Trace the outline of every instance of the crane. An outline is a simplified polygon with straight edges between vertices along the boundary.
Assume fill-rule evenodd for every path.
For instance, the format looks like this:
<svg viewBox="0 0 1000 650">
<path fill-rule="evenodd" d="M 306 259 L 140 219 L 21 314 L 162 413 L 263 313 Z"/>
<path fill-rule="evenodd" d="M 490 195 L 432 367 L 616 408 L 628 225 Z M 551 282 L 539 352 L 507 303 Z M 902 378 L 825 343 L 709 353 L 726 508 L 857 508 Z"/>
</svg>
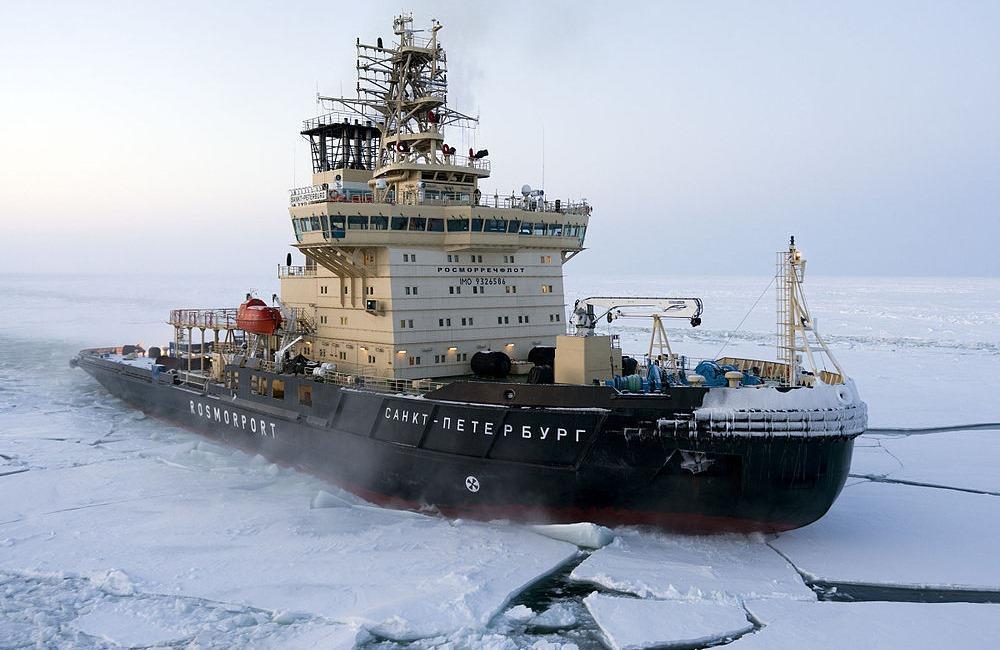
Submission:
<svg viewBox="0 0 1000 650">
<path fill-rule="evenodd" d="M 575 301 L 573 316 L 577 336 L 592 336 L 599 320 L 604 317 L 609 323 L 618 318 L 653 318 L 653 329 L 648 354 L 651 365 L 656 359 L 665 362 L 666 367 L 676 371 L 678 367 L 676 358 L 673 354 L 662 322 L 663 318 L 688 319 L 692 327 L 700 326 L 703 307 L 701 298 L 631 297 L 590 297 Z M 654 357 L 654 347 L 658 351 Z"/>
</svg>

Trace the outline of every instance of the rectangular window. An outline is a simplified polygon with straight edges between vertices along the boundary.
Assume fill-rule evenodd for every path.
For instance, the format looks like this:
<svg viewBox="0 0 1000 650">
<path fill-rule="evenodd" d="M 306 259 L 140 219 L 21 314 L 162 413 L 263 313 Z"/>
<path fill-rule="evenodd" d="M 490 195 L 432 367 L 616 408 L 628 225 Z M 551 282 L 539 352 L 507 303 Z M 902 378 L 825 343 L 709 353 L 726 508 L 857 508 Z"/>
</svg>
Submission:
<svg viewBox="0 0 1000 650">
<path fill-rule="evenodd" d="M 347 360 L 347 353 L 344 351 L 340 351 L 338 355 L 340 360 Z"/>
<path fill-rule="evenodd" d="M 375 364 L 376 362 L 376 357 L 373 355 L 368 355 L 368 363 L 371 364 Z"/>
<path fill-rule="evenodd" d="M 444 325 L 444 320 L 445 319 L 441 318 L 439 320 L 439 327 L 443 327 Z"/>
<path fill-rule="evenodd" d="M 517 286 L 515 285 L 509 285 L 505 286 L 505 293 L 512 294 L 516 294 L 517 292 Z"/>
<path fill-rule="evenodd" d="M 519 324 L 523 324 L 523 316 L 518 315 L 518 322 Z"/>
<path fill-rule="evenodd" d="M 464 316 L 461 320 L 461 324 L 462 326 L 466 326 L 467 322 L 466 322 L 467 320 Z"/>
<path fill-rule="evenodd" d="M 303 385 L 298 388 L 299 403 L 300 405 L 311 406 L 312 404 L 312 386 Z"/>
<path fill-rule="evenodd" d="M 406 326 L 406 320 L 402 319 L 400 321 L 400 328 L 405 328 Z"/>
<path fill-rule="evenodd" d="M 408 217 L 391 217 L 390 222 L 390 226 L 391 230 L 396 231 L 403 231 L 407 230 L 408 226 Z"/>
<path fill-rule="evenodd" d="M 540 257 L 540 260 L 542 264 L 551 264 L 552 262 L 552 257 L 549 255 L 544 255 Z"/>
<path fill-rule="evenodd" d="M 497 317 L 498 325 L 502 325 L 503 323 L 503 319 L 502 315 Z"/>
<path fill-rule="evenodd" d="M 265 396 L 267 395 L 268 385 L 267 380 L 265 377 L 258 375 L 251 375 L 251 393 L 258 395 Z"/>
<path fill-rule="evenodd" d="M 556 319 L 555 317 L 556 322 L 560 322 L 561 320 L 561 314 L 556 314 Z"/>
<path fill-rule="evenodd" d="M 340 317 L 340 322 L 341 326 L 346 326 L 348 323 L 348 317 Z"/>
<path fill-rule="evenodd" d="M 272 382 L 272 398 L 277 399 L 284 400 L 284 381 L 279 379 L 274 379 Z"/>
<path fill-rule="evenodd" d="M 414 327 L 413 320 L 408 320 L 407 322 L 407 326 L 408 328 L 412 328 Z"/>
<path fill-rule="evenodd" d="M 529 319 L 529 315 L 525 315 L 524 318 L 524 323 L 526 324 L 530 322 Z"/>
<path fill-rule="evenodd" d="M 403 254 L 403 262 L 409 262 L 410 258 L 409 254 Z"/>
<path fill-rule="evenodd" d="M 349 292 L 349 288 L 348 286 L 344 286 L 344 290 L 343 292 L 346 296 Z"/>
<path fill-rule="evenodd" d="M 408 285 L 406 288 L 405 286 L 405 295 L 411 295 L 411 289 Z"/>
<path fill-rule="evenodd" d="M 544 284 L 542 285 L 541 286 L 541 292 L 544 294 L 552 293 L 553 291 L 553 285 Z"/>
</svg>

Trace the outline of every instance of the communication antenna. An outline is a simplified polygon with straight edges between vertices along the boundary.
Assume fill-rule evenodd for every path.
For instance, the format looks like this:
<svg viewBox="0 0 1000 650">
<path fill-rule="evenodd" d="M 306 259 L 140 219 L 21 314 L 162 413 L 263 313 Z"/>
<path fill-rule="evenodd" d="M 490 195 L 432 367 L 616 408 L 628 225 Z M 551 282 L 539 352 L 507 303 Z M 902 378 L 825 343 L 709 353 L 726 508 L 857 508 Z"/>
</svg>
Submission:
<svg viewBox="0 0 1000 650">
<path fill-rule="evenodd" d="M 541 177 L 541 184 L 543 190 L 545 187 L 545 134 L 544 123 L 541 129 L 541 160 L 542 164 Z"/>
</svg>

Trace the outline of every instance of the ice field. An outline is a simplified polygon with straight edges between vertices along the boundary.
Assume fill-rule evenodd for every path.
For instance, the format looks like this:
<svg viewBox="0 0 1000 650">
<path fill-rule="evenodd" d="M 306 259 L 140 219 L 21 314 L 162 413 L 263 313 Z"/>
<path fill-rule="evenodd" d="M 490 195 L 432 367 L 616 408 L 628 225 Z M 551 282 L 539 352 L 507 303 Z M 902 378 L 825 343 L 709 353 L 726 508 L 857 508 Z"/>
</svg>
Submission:
<svg viewBox="0 0 1000 650">
<path fill-rule="evenodd" d="M 216 444 L 141 414 L 110 395 L 67 360 L 81 347 L 130 343 L 162 344 L 170 334 L 163 322 L 170 307 L 235 305 L 247 289 L 245 277 L 212 279 L 10 275 L 0 278 L 9 313 L 0 329 L 0 648 L 208 647 L 316 648 L 638 648 L 645 647 L 822 648 L 993 648 L 1000 637 L 1000 470 L 1000 428 L 929 433 L 872 432 L 858 439 L 848 485 L 828 515 L 809 527 L 775 536 L 683 536 L 645 529 L 459 521 L 377 508 L 320 480 Z M 1000 422 L 1000 280 L 957 278 L 807 278 L 806 291 L 819 325 L 868 404 L 872 429 L 892 429 Z M 697 295 L 705 300 L 704 324 L 695 330 L 682 323 L 669 329 L 675 351 L 703 358 L 723 353 L 754 358 L 773 357 L 774 296 L 766 294 L 738 332 L 734 331 L 770 278 L 576 277 L 568 264 L 565 295 Z M 646 322 L 616 322 L 626 351 L 641 352 L 646 346 Z M 257 278 L 261 295 L 270 296 L 275 281 Z"/>
</svg>

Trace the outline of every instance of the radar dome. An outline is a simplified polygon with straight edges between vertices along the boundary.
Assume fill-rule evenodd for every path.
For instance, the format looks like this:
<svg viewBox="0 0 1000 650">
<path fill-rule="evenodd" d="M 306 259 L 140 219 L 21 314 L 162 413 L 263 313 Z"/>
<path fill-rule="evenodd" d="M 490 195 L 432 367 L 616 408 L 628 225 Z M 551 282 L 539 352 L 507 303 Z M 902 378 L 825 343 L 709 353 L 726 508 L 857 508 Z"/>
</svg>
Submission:
<svg viewBox="0 0 1000 650">
<path fill-rule="evenodd" d="M 531 192 L 532 190 L 529 184 L 524 184 L 521 189 L 521 192 L 523 196 L 528 196 Z"/>
</svg>

